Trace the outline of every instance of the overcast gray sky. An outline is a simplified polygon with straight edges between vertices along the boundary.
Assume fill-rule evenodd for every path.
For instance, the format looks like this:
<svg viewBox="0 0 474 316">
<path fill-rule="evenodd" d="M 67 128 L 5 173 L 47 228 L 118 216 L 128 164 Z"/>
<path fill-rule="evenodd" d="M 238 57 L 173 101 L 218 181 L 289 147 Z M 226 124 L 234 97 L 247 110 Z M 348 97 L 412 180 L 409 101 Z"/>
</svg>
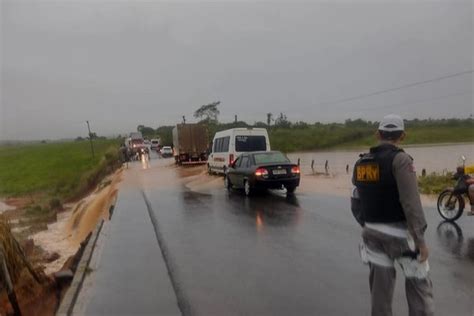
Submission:
<svg viewBox="0 0 474 316">
<path fill-rule="evenodd" d="M 86 119 L 100 136 L 133 131 L 139 123 L 153 127 L 176 124 L 184 114 L 191 122 L 193 113 L 200 105 L 220 100 L 220 121 L 232 121 L 235 115 L 249 123 L 266 120 L 266 112 L 284 112 L 291 121 L 324 122 L 360 118 L 378 120 L 385 114 L 398 113 L 407 118 L 467 117 L 474 113 L 472 72 L 371 96 L 351 98 L 473 70 L 473 1 L 361 1 L 262 2 L 240 1 L 201 2 L 109 1 L 45 1 L 1 0 L 1 80 L 0 139 L 35 139 L 86 136 Z"/>
</svg>

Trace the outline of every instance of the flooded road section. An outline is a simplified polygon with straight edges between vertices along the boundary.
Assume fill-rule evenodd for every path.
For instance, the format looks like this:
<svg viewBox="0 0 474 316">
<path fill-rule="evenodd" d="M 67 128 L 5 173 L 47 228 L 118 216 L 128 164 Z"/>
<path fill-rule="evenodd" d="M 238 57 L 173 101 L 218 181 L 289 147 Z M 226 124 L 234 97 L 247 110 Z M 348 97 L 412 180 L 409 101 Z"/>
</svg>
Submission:
<svg viewBox="0 0 474 316">
<path fill-rule="evenodd" d="M 440 173 L 449 171 L 454 172 L 460 160 L 460 155 L 465 155 L 467 164 L 474 164 L 474 144 L 455 144 L 416 146 L 402 146 L 406 152 L 414 158 L 415 166 L 420 174 L 422 169 L 426 170 L 428 174 L 434 172 Z M 292 153 L 288 155 L 291 160 L 295 162 L 300 159 L 301 165 L 304 172 L 311 172 L 311 161 L 314 160 L 314 167 L 317 172 L 321 172 L 325 171 L 325 162 L 328 161 L 329 169 L 330 173 L 342 174 L 346 172 L 346 167 L 348 164 L 351 170 L 360 153 L 368 152 L 368 148 L 362 148 L 351 150 L 335 150 L 311 152 Z"/>
<path fill-rule="evenodd" d="M 222 178 L 206 175 L 201 167 L 175 167 L 169 159 L 155 159 L 151 158 L 146 169 L 138 162 L 131 164 L 125 172 L 113 218 L 92 261 L 95 265 L 87 278 L 80 296 L 78 314 L 105 314 L 263 315 L 369 315 L 368 267 L 361 263 L 358 253 L 361 229 L 351 216 L 348 198 L 332 196 L 300 190 L 290 199 L 276 191 L 247 198 L 239 192 L 228 193 L 223 187 Z M 474 264 L 474 218 L 462 216 L 457 224 L 442 223 L 435 209 L 427 208 L 428 229 L 427 238 L 431 252 L 430 262 L 435 292 L 436 311 L 437 315 L 473 315 Z M 403 279 L 398 269 L 398 280 L 393 304 L 395 315 L 408 315 Z"/>
</svg>

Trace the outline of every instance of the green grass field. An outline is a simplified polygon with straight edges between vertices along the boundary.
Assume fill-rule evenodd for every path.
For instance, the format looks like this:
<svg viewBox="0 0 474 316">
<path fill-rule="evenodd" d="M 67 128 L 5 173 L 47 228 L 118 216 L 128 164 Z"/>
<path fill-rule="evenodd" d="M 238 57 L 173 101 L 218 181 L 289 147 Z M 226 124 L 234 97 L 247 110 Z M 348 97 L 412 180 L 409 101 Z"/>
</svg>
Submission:
<svg viewBox="0 0 474 316">
<path fill-rule="evenodd" d="M 118 158 L 116 154 L 118 146 L 118 140 L 101 140 L 94 140 L 95 158 L 91 157 L 90 143 L 87 141 L 38 144 L 12 145 L 0 146 L 0 196 L 17 196 L 35 193 L 44 193 L 68 199 L 78 193 L 104 173 L 108 160 L 112 161 Z"/>
</svg>

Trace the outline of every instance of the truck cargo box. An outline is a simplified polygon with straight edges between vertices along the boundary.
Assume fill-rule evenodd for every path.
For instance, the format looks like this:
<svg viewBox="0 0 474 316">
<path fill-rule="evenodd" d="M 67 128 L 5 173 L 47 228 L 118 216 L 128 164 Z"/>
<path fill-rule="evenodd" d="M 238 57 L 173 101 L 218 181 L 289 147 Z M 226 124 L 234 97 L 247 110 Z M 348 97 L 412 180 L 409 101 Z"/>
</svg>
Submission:
<svg viewBox="0 0 474 316">
<path fill-rule="evenodd" d="M 207 126 L 200 124 L 178 124 L 173 129 L 173 141 L 175 161 L 179 164 L 193 164 L 206 163 L 208 151 L 208 135 Z"/>
</svg>

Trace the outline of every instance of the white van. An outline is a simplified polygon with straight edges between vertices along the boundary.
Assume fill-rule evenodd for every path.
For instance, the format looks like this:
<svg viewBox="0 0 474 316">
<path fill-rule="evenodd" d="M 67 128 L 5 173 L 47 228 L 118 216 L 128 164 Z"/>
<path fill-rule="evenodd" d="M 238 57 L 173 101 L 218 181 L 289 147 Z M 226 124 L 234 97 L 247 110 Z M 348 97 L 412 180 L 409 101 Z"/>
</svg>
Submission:
<svg viewBox="0 0 474 316">
<path fill-rule="evenodd" d="M 208 158 L 208 169 L 209 173 L 224 173 L 230 164 L 243 152 L 260 151 L 271 151 L 267 130 L 263 128 L 255 128 L 249 127 L 247 128 L 236 128 L 217 132 L 214 137 L 212 147 L 212 152 Z"/>
</svg>

